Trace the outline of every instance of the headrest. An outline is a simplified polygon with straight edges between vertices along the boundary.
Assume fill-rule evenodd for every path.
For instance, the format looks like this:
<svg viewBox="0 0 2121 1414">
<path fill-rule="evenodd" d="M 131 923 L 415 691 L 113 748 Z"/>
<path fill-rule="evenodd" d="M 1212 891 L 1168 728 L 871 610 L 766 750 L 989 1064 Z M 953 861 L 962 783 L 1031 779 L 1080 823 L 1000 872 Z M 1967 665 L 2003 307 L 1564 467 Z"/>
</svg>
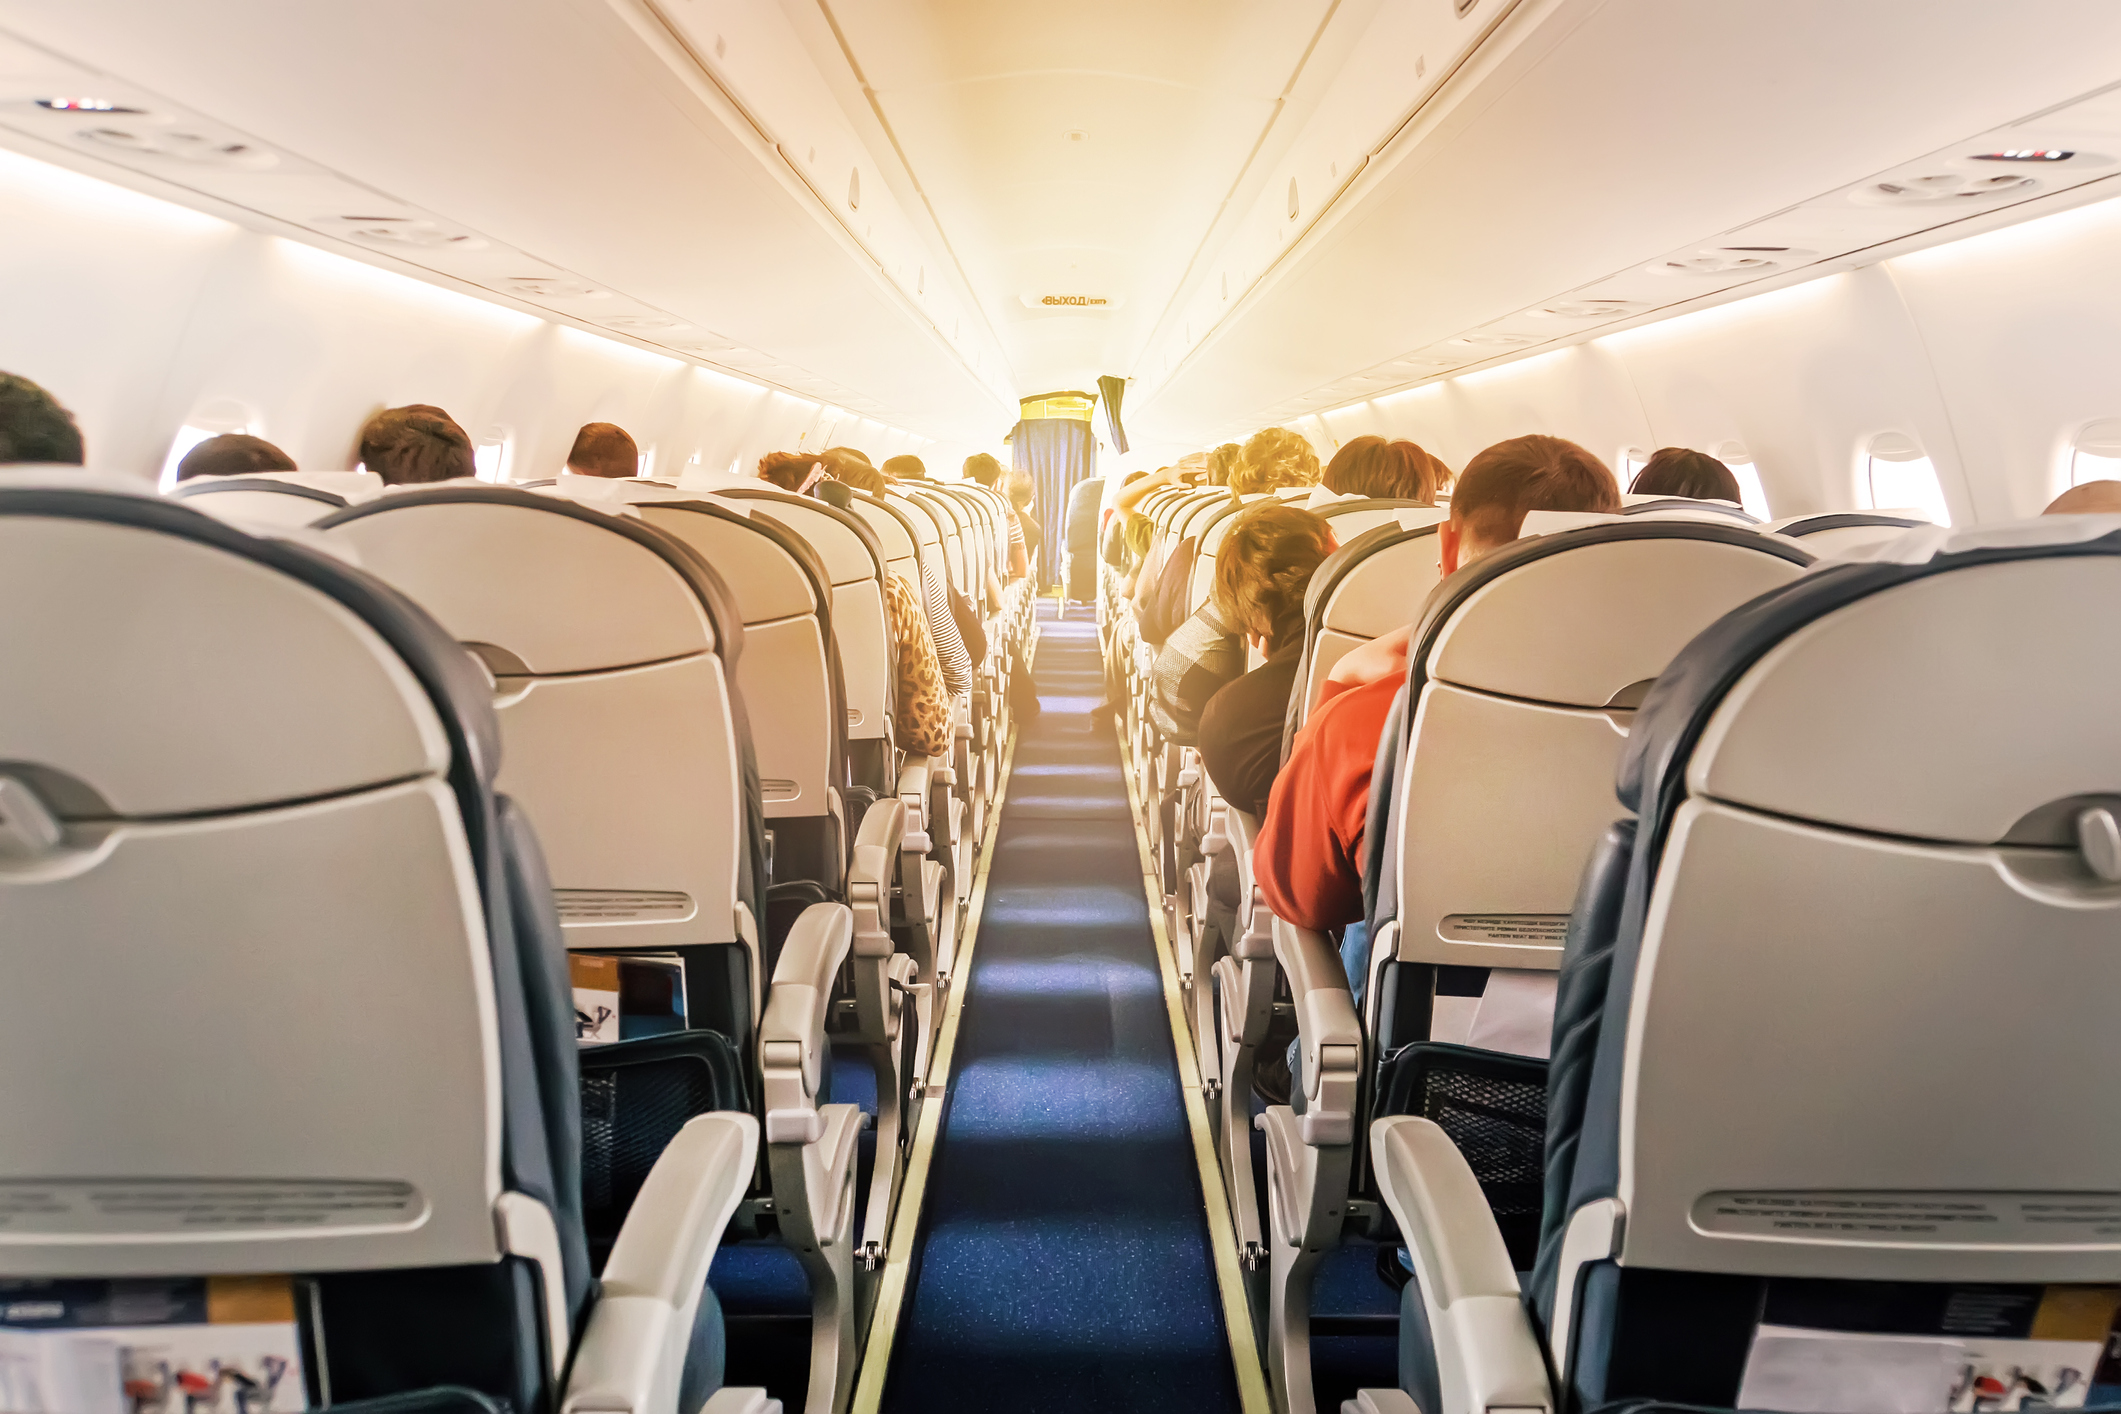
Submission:
<svg viewBox="0 0 2121 1414">
<path fill-rule="evenodd" d="M 887 562 L 915 558 L 919 543 L 915 523 L 908 511 L 882 497 L 856 492 L 849 497 L 849 509 L 866 523 L 876 535 Z"/>
<path fill-rule="evenodd" d="M 689 494 L 669 483 L 639 478 L 609 478 L 564 471 L 547 488 L 551 493 L 588 504 L 623 504 L 685 497 Z"/>
<path fill-rule="evenodd" d="M 1622 797 L 1633 804 L 1654 784 L 1660 810 L 1684 778 L 1686 791 L 1802 820 L 1920 841 L 2068 845 L 2082 797 L 2121 799 L 2121 736 L 2114 733 L 2112 705 L 2121 695 L 2121 621 L 2096 609 L 2121 597 L 2121 518 L 2088 517 L 2072 528 L 2044 522 L 1937 535 L 1945 542 L 1915 563 L 1846 563 L 1825 568 L 1719 622 L 1684 652 L 1645 703 L 1621 766 Z"/>
<path fill-rule="evenodd" d="M 908 524 L 910 532 L 922 545 L 941 545 L 942 529 L 937 517 L 938 513 L 929 507 L 926 502 L 903 491 L 890 490 L 883 499 L 898 509 Z"/>
<path fill-rule="evenodd" d="M 1520 538 L 1543 535 L 1590 526 L 1613 523 L 1620 520 L 1621 516 L 1601 513 L 1535 510 L 1527 512 L 1520 529 Z"/>
<path fill-rule="evenodd" d="M 886 557 L 876 532 L 859 515 L 814 498 L 794 495 L 775 489 L 730 488 L 712 492 L 711 499 L 746 514 L 755 509 L 767 511 L 773 519 L 789 526 L 817 553 L 832 583 L 838 585 L 879 578 Z"/>
<path fill-rule="evenodd" d="M 1656 519 L 1700 519 L 1752 525 L 1760 523 L 1757 518 L 1735 503 L 1712 499 L 1669 496 L 1655 497 L 1631 497 L 1623 497 L 1622 516 Z"/>
<path fill-rule="evenodd" d="M 424 604 L 458 640 L 474 647 L 498 674 L 550 675 L 609 670 L 717 650 L 733 659 L 741 640 L 740 620 L 722 581 L 687 547 L 639 521 L 583 507 L 565 499 L 490 485 L 455 485 L 395 493 L 327 517 L 317 528 L 356 545 L 364 565 Z"/>
<path fill-rule="evenodd" d="M 818 584 L 824 571 L 797 535 L 761 512 L 750 516 L 707 499 L 642 504 L 635 509 L 642 520 L 692 547 L 729 587 L 747 625 L 818 613 L 820 606 Z"/>
<path fill-rule="evenodd" d="M 1793 580 L 1810 558 L 1799 546 L 1748 529 L 1690 521 L 1612 520 L 1516 542 L 1477 560 L 1443 582 L 1432 596 L 1414 636 L 1425 677 L 1507 697 L 1586 708 L 1632 705 L 1625 691 L 1660 676 L 1675 654 L 1720 614 Z"/>
<path fill-rule="evenodd" d="M 335 510 L 344 508 L 351 502 L 335 492 L 248 476 L 200 478 L 181 484 L 168 493 L 172 499 L 191 502 L 196 509 L 243 528 L 272 529 L 308 526 Z"/>
<path fill-rule="evenodd" d="M 390 587 L 332 558 L 281 541 L 253 538 L 167 499 L 88 491 L 0 488 L 0 603 L 42 607 L 0 617 L 0 656 L 11 679 L 35 690 L 0 695 L 0 753 L 59 816 L 78 819 L 199 815 L 323 797 L 442 771 L 457 753 L 479 780 L 491 779 L 499 743 L 488 689 L 474 664 L 426 614 Z"/>
<path fill-rule="evenodd" d="M 1318 624 L 1340 586 L 1364 565 L 1391 547 L 1416 540 L 1429 541 L 1431 574 L 1434 570 L 1437 522 L 1405 528 L 1395 520 L 1364 531 L 1345 541 L 1317 567 L 1306 590 L 1304 608 L 1307 622 Z M 1393 587 L 1398 607 L 1402 610 L 1401 624 L 1412 618 L 1436 580 L 1396 575 Z"/>
</svg>

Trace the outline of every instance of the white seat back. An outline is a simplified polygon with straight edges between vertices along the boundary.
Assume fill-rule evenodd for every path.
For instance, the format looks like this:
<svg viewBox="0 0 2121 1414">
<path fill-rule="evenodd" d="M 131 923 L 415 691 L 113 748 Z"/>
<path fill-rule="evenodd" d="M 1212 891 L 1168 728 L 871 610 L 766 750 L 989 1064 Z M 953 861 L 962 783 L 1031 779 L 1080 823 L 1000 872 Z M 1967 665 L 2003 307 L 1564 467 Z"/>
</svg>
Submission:
<svg viewBox="0 0 2121 1414">
<path fill-rule="evenodd" d="M 383 484 L 380 478 L 368 473 L 291 472 L 199 477 L 178 484 L 167 494 L 221 520 L 242 526 L 265 528 L 292 528 L 310 525 L 335 511 L 380 494 Z"/>
<path fill-rule="evenodd" d="M 1763 529 L 1798 540 L 1819 559 L 1831 558 L 1894 538 L 1908 530 L 1931 522 L 1910 517 L 1872 512 L 1841 512 L 1799 516 L 1768 523 Z"/>
<path fill-rule="evenodd" d="M 1300 727 L 1320 700 L 1327 679 L 1342 657 L 1362 644 L 1411 623 L 1438 582 L 1440 512 L 1426 509 L 1395 512 L 1393 518 L 1346 542 L 1317 569 L 1305 598 L 1306 644 L 1291 705 L 1289 735 Z"/>
</svg>

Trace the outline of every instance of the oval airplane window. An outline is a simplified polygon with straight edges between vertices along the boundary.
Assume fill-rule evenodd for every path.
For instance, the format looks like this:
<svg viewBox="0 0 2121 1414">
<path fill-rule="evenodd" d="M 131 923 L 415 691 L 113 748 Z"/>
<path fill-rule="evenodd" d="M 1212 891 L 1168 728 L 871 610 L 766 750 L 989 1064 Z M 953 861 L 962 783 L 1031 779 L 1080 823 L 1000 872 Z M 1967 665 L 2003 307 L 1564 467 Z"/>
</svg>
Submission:
<svg viewBox="0 0 2121 1414">
<path fill-rule="evenodd" d="M 2121 480 L 2121 419 L 2093 422 L 2082 429 L 2074 441 L 2070 457 L 2068 481 L 2071 486 L 2099 480 Z"/>
<path fill-rule="evenodd" d="M 1884 433 L 1872 439 L 1864 459 L 1864 474 L 1858 486 L 1864 509 L 1889 511 L 1908 510 L 1947 528 L 1953 523 L 1934 465 L 1918 443 L 1902 433 Z"/>
<path fill-rule="evenodd" d="M 1733 441 L 1719 445 L 1714 455 L 1725 464 L 1737 480 L 1740 488 L 1740 504 L 1747 512 L 1763 520 L 1772 519 L 1769 502 L 1757 467 L 1749 450 L 1741 443 Z"/>
</svg>

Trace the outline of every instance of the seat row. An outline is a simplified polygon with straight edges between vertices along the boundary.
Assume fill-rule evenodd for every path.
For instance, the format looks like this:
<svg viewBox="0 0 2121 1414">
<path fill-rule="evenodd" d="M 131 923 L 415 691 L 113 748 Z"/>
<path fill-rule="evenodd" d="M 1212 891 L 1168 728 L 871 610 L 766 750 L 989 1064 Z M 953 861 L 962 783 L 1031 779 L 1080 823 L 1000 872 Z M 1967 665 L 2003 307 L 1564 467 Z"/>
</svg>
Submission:
<svg viewBox="0 0 2121 1414">
<path fill-rule="evenodd" d="M 533 490 L 462 482 L 378 494 L 351 476 L 295 473 L 188 483 L 170 500 L 53 481 L 0 486 L 10 687 L 0 697 L 0 915 L 11 993 L 46 1003 L 6 1044 L 54 1085 L 16 1088 L 6 1176 L 58 1192 L 49 1221 L 0 1236 L 10 1274 L 164 1276 L 281 1270 L 317 1294 L 313 1340 L 335 1402 L 458 1385 L 521 1409 L 695 1410 L 720 1379 L 723 1321 L 704 1278 L 722 1239 L 781 1245 L 801 1264 L 811 1307 L 807 1410 L 842 1410 L 850 1394 L 1009 722 L 1007 687 L 1029 633 L 1028 586 L 1005 585 L 1007 533 L 1001 498 L 973 485 L 904 486 L 831 504 L 732 479 L 705 492 L 569 476 Z M 916 755 L 896 740 L 887 574 L 974 605 L 972 683 L 955 695 L 948 753 Z M 213 1231 L 114 1216 L 93 1186 L 115 1181 L 178 1188 Z M 611 1019 L 580 1006 L 585 966 L 620 976 L 616 1043 L 577 1047 Z M 175 1007 L 207 1023 L 158 1058 Z M 713 1412 L 762 1409 L 763 1394 L 730 1390 Z M 664 993 L 633 1016 L 642 984 Z"/>
<path fill-rule="evenodd" d="M 1909 1194 L 1943 1188 L 1997 1210 L 2063 1173 L 2110 1191 L 2109 1144 L 2044 1139 L 2005 1175 L 1938 1141 L 1897 1152 L 1867 1136 L 1836 1152 L 1805 1130 L 1806 1106 L 1864 1075 L 1915 1096 L 1907 1106 L 1833 1104 L 1903 1138 L 1942 1120 L 1942 1078 L 1910 1079 L 1888 1043 L 1914 1021 L 1887 979 L 1941 945 L 1957 957 L 2035 874 L 2053 887 L 2013 925 L 2068 939 L 2121 903 L 2100 862 L 2112 750 L 2081 752 L 2092 685 L 2066 638 L 2019 643 L 2077 581 L 2115 573 L 2113 538 L 2043 526 L 1988 550 L 1917 531 L 1896 563 L 1880 544 L 1915 522 L 1879 514 L 1814 516 L 1762 526 L 1732 507 L 1669 500 L 1632 502 L 1619 517 L 1532 513 L 1523 540 L 1436 584 L 1436 511 L 1344 501 L 1328 507 L 1341 546 L 1313 575 L 1284 751 L 1317 703 L 1333 662 L 1365 641 L 1411 625 L 1407 675 L 1379 746 L 1364 850 L 1364 955 L 1274 917 L 1251 876 L 1257 821 L 1222 804 L 1191 750 L 1159 739 L 1148 700 L 1148 651 L 1132 654 L 1129 728 L 1230 1199 L 1280 1409 L 1314 1408 L 1309 1312 L 1314 1275 L 1344 1240 L 1403 1241 L 1402 1391 L 1366 1391 L 1362 1411 L 1585 1407 L 1625 1397 L 1736 1405 L 1752 1330 L 1732 1314 L 1717 1362 L 1660 1360 L 1675 1272 L 1745 1272 L 1751 1299 L 1779 1279 L 1900 1277 L 1931 1282 L 2113 1280 L 2116 1248 L 2080 1259 L 2082 1233 L 1966 1248 Z M 2060 700 L 2033 706 L 2051 740 L 1996 760 L 1965 711 L 1931 721 L 1932 695 L 2013 715 L 1988 686 L 1989 664 L 2033 657 Z M 1211 557 L 1235 507 L 1227 492 L 1174 489 L 1144 503 L 1163 553 Z M 1967 917 L 1939 913 L 1906 857 L 1916 840 L 2006 883 L 1966 894 Z M 1687 800 L 1706 813 L 1736 809 L 1750 831 L 1671 876 Z M 1687 971 L 1660 972 L 1673 886 L 1698 889 Z M 1743 1073 L 1740 1033 L 1761 1057 L 1808 1049 L 1799 1090 Z M 1290 1104 L 1261 1103 L 1255 1068 L 1296 1036 Z M 1890 1223 L 1835 1223 L 1868 1203 L 1892 1210 L 1919 1256 L 1876 1257 Z M 1967 813 L 1916 761 L 1971 771 L 1972 819 L 1916 818 Z M 1764 1135 L 1728 1147 L 1717 1116 L 1767 1115 Z M 1810 875 L 1766 844 L 1810 829 Z M 1970 996 L 1983 982 L 1958 972 L 1920 988 Z M 1652 1083 L 1674 1108 L 1649 1129 L 1641 1087 Z M 1817 558 L 1869 554 L 1888 559 L 1806 574 Z M 1997 592 L 2016 621 L 1968 608 Z M 1107 594 L 1106 621 L 1122 639 L 1125 610 Z M 1887 741 L 1899 769 L 1865 770 Z M 1745 985 L 1777 1005 L 1748 1016 Z M 1655 1206 L 1635 1247 L 1634 1204 Z M 2016 1082 L 2037 1087 L 2038 1068 L 2009 1066 Z M 1829 1015 L 1865 1033 L 1816 1032 Z M 1802 947 L 1783 940 L 1801 914 Z"/>
</svg>

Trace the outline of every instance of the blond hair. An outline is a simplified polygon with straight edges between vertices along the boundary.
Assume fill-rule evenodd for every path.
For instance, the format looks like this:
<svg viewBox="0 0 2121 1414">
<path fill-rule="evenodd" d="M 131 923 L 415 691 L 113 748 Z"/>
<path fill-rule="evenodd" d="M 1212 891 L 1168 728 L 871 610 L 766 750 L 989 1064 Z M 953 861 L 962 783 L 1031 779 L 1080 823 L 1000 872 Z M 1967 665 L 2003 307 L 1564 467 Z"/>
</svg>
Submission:
<svg viewBox="0 0 2121 1414">
<path fill-rule="evenodd" d="M 1215 601 L 1229 627 L 1271 639 L 1278 625 L 1301 612 L 1306 591 L 1317 565 L 1336 548 L 1325 518 L 1290 502 L 1264 501 L 1238 514 L 1215 556 Z"/>
<path fill-rule="evenodd" d="M 1320 463 L 1309 442 L 1296 432 L 1280 427 L 1268 427 L 1254 434 L 1243 446 L 1239 461 L 1230 473 L 1229 486 L 1233 493 L 1243 495 L 1267 492 L 1280 488 L 1315 484 L 1321 476 Z"/>
</svg>

